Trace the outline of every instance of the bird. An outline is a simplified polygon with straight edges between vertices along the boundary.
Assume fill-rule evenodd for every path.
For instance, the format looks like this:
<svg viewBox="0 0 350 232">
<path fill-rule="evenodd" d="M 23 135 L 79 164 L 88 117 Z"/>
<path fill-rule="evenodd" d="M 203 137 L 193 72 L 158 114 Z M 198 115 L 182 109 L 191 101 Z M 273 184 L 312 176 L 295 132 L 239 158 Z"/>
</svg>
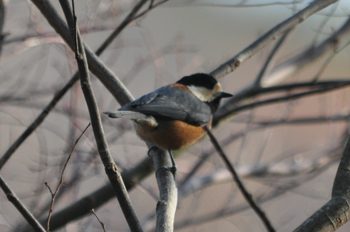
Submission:
<svg viewBox="0 0 350 232">
<path fill-rule="evenodd" d="M 234 95 L 222 91 L 221 85 L 212 75 L 204 73 L 198 73 L 183 77 L 175 83 L 164 86 L 129 103 L 123 106 L 114 112 L 103 112 L 111 118 L 123 118 L 132 120 L 134 123 L 134 128 L 138 136 L 144 141 L 149 142 L 162 149 L 169 151 L 172 167 L 163 167 L 169 170 L 175 175 L 177 169 L 172 151 L 181 149 L 189 146 L 197 141 L 206 134 L 205 126 L 211 127 L 213 116 L 220 104 L 222 98 L 232 97 Z M 152 146 L 149 151 L 153 148 Z"/>
</svg>

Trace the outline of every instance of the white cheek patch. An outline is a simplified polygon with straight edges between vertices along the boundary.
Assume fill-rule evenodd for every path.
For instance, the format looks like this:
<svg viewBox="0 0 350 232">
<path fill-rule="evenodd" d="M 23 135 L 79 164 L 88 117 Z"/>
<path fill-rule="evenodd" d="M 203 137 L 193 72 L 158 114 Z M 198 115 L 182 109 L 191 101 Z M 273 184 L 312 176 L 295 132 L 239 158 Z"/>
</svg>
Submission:
<svg viewBox="0 0 350 232">
<path fill-rule="evenodd" d="M 209 102 L 215 99 L 217 94 L 221 92 L 222 89 L 220 83 L 217 83 L 212 90 L 208 89 L 204 87 L 194 86 L 187 86 L 192 93 L 201 100 L 205 102 Z"/>
</svg>

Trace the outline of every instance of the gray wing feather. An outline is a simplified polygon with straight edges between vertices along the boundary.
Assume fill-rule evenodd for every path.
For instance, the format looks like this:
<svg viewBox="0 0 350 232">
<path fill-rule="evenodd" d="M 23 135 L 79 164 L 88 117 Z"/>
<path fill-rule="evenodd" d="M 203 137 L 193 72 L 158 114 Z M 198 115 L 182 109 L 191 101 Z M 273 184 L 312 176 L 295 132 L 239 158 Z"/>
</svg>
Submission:
<svg viewBox="0 0 350 232">
<path fill-rule="evenodd" d="M 119 109 L 120 112 L 129 111 L 138 112 L 142 114 L 154 116 L 160 116 L 183 121 L 193 125 L 203 125 L 208 124 L 211 120 L 211 114 L 210 107 L 195 96 L 189 92 L 184 90 L 180 90 L 170 86 L 165 86 L 147 95 L 145 95 L 134 101 L 130 103 L 125 105 Z"/>
</svg>

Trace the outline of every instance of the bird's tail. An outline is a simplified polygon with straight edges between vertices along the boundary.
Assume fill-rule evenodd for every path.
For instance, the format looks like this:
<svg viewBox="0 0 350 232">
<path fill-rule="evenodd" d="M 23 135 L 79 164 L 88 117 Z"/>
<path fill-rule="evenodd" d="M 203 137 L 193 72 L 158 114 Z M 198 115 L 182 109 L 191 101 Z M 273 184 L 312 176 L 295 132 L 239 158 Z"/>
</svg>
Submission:
<svg viewBox="0 0 350 232">
<path fill-rule="evenodd" d="M 138 112 L 130 111 L 117 111 L 113 112 L 102 112 L 112 118 L 123 118 L 133 120 L 137 122 L 137 123 L 146 124 L 153 127 L 157 126 L 158 124 L 153 116 L 149 116 Z"/>
<path fill-rule="evenodd" d="M 147 115 L 138 112 L 130 111 L 118 111 L 114 112 L 104 112 L 104 114 L 105 114 L 112 118 L 124 118 L 132 120 L 143 120 L 147 119 Z"/>
</svg>

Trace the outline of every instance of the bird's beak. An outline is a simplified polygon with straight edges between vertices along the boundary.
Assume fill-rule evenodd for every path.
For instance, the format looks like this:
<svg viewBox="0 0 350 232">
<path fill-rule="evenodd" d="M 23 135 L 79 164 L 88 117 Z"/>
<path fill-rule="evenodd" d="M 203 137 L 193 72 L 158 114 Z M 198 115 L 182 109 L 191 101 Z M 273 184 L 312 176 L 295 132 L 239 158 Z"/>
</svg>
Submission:
<svg viewBox="0 0 350 232">
<path fill-rule="evenodd" d="M 232 94 L 224 92 L 220 92 L 219 95 L 219 97 L 224 98 L 228 98 L 234 96 Z"/>
</svg>

